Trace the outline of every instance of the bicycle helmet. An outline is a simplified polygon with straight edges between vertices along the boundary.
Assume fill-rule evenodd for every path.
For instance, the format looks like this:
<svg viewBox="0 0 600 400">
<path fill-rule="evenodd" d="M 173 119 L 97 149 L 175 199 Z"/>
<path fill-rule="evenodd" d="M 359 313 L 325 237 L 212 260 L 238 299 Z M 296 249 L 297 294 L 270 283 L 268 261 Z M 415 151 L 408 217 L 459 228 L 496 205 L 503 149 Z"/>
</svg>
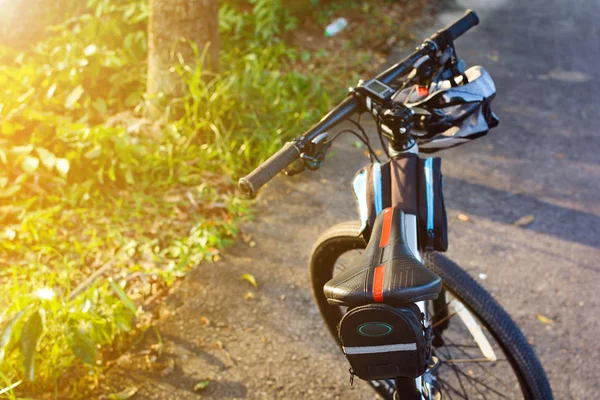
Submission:
<svg viewBox="0 0 600 400">
<path fill-rule="evenodd" d="M 413 120 L 415 124 L 411 134 L 418 141 L 420 151 L 430 153 L 443 149 L 456 146 L 485 135 L 492 128 L 498 126 L 498 119 L 491 109 L 490 105 L 496 93 L 494 82 L 488 72 L 482 66 L 474 66 L 464 72 L 449 79 L 433 82 L 427 87 L 414 86 L 400 91 L 394 96 L 394 101 L 402 103 L 414 111 Z"/>
</svg>

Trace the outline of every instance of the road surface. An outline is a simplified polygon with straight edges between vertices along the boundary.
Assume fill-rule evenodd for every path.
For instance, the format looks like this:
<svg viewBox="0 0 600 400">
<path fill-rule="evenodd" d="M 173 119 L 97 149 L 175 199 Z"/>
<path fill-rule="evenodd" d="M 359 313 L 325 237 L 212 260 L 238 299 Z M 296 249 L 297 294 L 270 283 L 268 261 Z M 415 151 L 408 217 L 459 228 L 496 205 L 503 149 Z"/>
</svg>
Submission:
<svg viewBox="0 0 600 400">
<path fill-rule="evenodd" d="M 520 325 L 545 366 L 557 399 L 592 399 L 600 389 L 600 373 L 595 364 L 600 359 L 599 328 L 600 238 L 600 31 L 600 3 L 596 0 L 549 0 L 463 1 L 441 14 L 437 28 L 453 20 L 468 7 L 479 12 L 482 24 L 457 42 L 458 53 L 470 64 L 484 64 L 495 80 L 499 92 L 493 106 L 501 121 L 499 129 L 473 143 L 444 152 L 445 197 L 450 221 L 450 249 L 448 253 L 486 286 Z M 241 241 L 216 265 L 201 265 L 171 294 L 166 307 L 171 313 L 161 325 L 165 366 L 162 372 L 147 370 L 137 361 L 125 357 L 108 377 L 114 388 L 139 387 L 136 399 L 198 398 L 193 386 L 210 378 L 211 382 L 202 393 L 202 398 L 297 399 L 374 399 L 374 394 L 362 381 L 348 386 L 348 366 L 321 323 L 310 293 L 307 260 L 313 241 L 330 225 L 356 217 L 349 185 L 351 177 L 366 161 L 350 140 L 336 144 L 335 155 L 321 171 L 289 179 L 278 177 L 259 196 L 256 222 L 243 227 L 255 247 Z M 244 273 L 253 273 L 259 284 L 257 291 L 239 277 Z M 513 224 L 524 216 L 532 222 L 524 227 Z M 468 222 L 457 218 L 458 214 L 467 215 Z"/>
</svg>

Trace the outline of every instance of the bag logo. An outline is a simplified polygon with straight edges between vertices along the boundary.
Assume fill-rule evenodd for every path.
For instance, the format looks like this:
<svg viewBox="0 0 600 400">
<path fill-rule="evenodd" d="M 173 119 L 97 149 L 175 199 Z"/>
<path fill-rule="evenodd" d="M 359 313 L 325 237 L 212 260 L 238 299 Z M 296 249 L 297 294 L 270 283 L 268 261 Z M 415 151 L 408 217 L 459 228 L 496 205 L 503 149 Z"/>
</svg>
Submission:
<svg viewBox="0 0 600 400">
<path fill-rule="evenodd" d="M 357 328 L 357 332 L 361 335 L 367 337 L 382 337 L 388 335 L 393 332 L 393 327 L 387 323 L 379 322 L 368 322 L 362 324 Z"/>
</svg>

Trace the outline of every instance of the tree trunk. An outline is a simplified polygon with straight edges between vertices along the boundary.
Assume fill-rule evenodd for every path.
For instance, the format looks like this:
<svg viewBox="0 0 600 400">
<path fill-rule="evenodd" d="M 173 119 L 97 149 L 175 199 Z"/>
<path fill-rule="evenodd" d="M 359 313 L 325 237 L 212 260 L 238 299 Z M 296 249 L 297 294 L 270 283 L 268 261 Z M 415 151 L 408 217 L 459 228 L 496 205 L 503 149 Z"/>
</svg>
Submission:
<svg viewBox="0 0 600 400">
<path fill-rule="evenodd" d="M 171 67 L 179 62 L 179 53 L 186 64 L 192 64 L 197 61 L 188 41 L 194 43 L 202 54 L 207 45 L 205 67 L 212 71 L 216 71 L 218 67 L 219 35 L 218 26 L 218 0 L 150 0 L 150 11 L 148 33 L 148 68 L 147 93 L 150 101 L 157 105 L 154 101 L 162 93 L 168 97 L 180 94 L 182 90 L 182 84 L 176 73 L 169 71 Z"/>
</svg>

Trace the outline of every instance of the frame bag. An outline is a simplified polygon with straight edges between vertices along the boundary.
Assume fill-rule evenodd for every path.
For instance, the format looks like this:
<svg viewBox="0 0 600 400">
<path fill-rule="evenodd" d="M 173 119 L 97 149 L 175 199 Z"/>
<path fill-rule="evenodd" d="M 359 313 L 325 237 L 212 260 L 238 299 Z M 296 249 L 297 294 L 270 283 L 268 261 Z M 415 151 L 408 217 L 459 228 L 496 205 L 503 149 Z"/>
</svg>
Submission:
<svg viewBox="0 0 600 400">
<path fill-rule="evenodd" d="M 351 366 L 351 374 L 355 375 L 364 380 L 387 379 L 401 377 L 415 378 L 423 374 L 429 361 L 429 353 L 431 338 L 431 327 L 425 329 L 422 322 L 423 317 L 417 306 L 413 304 L 397 307 L 380 304 L 370 304 L 351 309 L 343 316 L 338 326 L 338 335 L 343 351 Z"/>
<path fill-rule="evenodd" d="M 419 185 L 418 195 L 419 199 L 418 204 L 418 211 L 419 225 L 418 229 L 419 241 L 421 248 L 425 251 L 436 251 L 445 252 L 448 247 L 448 228 L 446 211 L 442 191 L 443 186 L 441 168 L 441 158 L 437 157 L 432 157 L 425 159 L 419 159 L 418 177 Z"/>
</svg>

